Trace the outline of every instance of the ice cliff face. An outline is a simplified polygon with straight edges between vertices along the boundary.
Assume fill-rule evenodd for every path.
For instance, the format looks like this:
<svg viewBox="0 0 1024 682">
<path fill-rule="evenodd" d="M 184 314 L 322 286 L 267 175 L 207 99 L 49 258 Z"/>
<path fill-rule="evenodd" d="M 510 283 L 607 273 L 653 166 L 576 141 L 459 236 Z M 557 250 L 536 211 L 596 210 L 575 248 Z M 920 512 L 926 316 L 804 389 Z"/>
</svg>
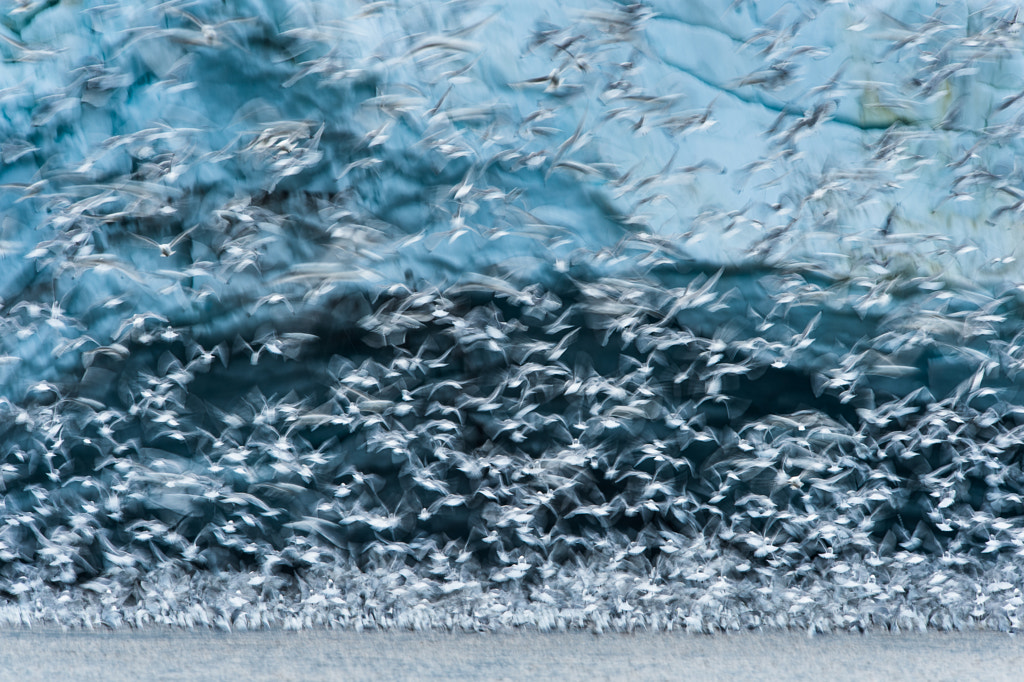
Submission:
<svg viewBox="0 0 1024 682">
<path fill-rule="evenodd" d="M 796 627 L 1019 626 L 1022 542 L 1020 264 L 1015 260 L 1024 183 L 1017 165 L 1023 43 L 1014 6 L 976 3 L 505 3 L 393 2 L 180 3 L 0 3 L 0 325 L 0 487 L 0 582 L 9 620 L 388 626 Z"/>
<path fill-rule="evenodd" d="M 397 283 L 440 286 L 497 266 L 529 282 L 579 265 L 611 273 L 670 244 L 674 259 L 691 258 L 710 266 L 801 262 L 839 277 L 865 276 L 865 288 L 908 273 L 996 286 L 1015 281 L 1020 184 L 1016 162 L 1018 27 L 1010 7 L 902 3 L 897 10 L 833 3 L 637 5 L 435 4 L 274 3 L 185 9 L 41 3 L 12 6 L 5 19 L 3 86 L 4 269 L 0 297 L 12 304 L 29 301 L 88 320 L 89 336 L 105 347 L 130 315 L 157 311 L 174 326 L 225 321 L 221 334 L 270 293 L 317 307 L 328 293 Z M 51 355 L 76 334 L 53 320 L 30 337 L 8 340 L 7 384 L 16 398 L 30 379 L 71 370 L 78 354 Z M 168 257 L 144 238 L 167 244 L 194 226 Z"/>
</svg>

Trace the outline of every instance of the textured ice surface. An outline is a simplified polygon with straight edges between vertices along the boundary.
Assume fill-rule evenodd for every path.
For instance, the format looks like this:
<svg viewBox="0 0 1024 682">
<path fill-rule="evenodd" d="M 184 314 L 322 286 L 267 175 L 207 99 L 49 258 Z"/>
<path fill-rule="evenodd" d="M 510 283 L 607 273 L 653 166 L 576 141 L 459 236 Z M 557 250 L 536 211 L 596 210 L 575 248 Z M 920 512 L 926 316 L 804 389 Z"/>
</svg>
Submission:
<svg viewBox="0 0 1024 682">
<path fill-rule="evenodd" d="M 1020 627 L 1024 554 L 1022 444 L 1019 224 L 1024 204 L 1020 127 L 1021 26 L 1011 3 L 417 2 L 138 3 L 0 2 L 0 431 L 0 618 L 15 622 L 253 626 L 711 628 Z"/>
</svg>

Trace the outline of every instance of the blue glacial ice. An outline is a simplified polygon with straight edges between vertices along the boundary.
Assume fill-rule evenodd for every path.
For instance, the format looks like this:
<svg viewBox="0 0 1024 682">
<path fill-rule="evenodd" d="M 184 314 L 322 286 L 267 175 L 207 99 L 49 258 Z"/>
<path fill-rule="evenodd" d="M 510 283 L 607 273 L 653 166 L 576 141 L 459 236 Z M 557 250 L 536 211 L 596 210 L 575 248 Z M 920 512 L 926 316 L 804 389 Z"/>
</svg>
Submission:
<svg viewBox="0 0 1024 682">
<path fill-rule="evenodd" d="M 223 627 L 718 629 L 1019 628 L 1024 611 L 1024 435 L 1021 244 L 1024 46 L 1015 3 L 865 2 L 442 2 L 438 0 L 118 3 L 0 0 L 0 623 L 101 626 L 160 624 Z"/>
</svg>

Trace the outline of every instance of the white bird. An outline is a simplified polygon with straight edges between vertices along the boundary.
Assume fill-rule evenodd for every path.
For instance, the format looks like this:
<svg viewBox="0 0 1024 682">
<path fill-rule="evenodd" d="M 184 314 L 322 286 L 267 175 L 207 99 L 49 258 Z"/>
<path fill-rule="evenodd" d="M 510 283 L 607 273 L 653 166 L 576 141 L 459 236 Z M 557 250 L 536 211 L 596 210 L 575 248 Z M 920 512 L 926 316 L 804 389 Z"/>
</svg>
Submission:
<svg viewBox="0 0 1024 682">
<path fill-rule="evenodd" d="M 169 257 L 175 253 L 175 249 L 179 243 L 200 226 L 196 225 L 181 233 L 169 242 L 162 243 L 145 236 L 133 233 L 129 233 L 134 237 L 155 247 L 159 250 L 162 257 Z"/>
</svg>

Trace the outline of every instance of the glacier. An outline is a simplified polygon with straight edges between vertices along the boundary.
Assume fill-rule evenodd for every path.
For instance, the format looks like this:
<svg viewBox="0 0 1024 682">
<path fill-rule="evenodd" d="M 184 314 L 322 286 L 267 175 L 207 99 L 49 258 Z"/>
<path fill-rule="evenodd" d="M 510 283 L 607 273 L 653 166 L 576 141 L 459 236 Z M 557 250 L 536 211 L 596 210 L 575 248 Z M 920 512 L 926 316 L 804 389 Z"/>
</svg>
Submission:
<svg viewBox="0 0 1024 682">
<path fill-rule="evenodd" d="M 817 630 L 1021 627 L 1024 548 L 1022 273 L 1017 254 L 1024 190 L 1019 158 L 1024 51 L 1014 2 L 592 2 L 288 1 L 122 3 L 0 0 L 0 623 L 81 626 L 440 628 L 730 629 L 787 627 Z"/>
</svg>

